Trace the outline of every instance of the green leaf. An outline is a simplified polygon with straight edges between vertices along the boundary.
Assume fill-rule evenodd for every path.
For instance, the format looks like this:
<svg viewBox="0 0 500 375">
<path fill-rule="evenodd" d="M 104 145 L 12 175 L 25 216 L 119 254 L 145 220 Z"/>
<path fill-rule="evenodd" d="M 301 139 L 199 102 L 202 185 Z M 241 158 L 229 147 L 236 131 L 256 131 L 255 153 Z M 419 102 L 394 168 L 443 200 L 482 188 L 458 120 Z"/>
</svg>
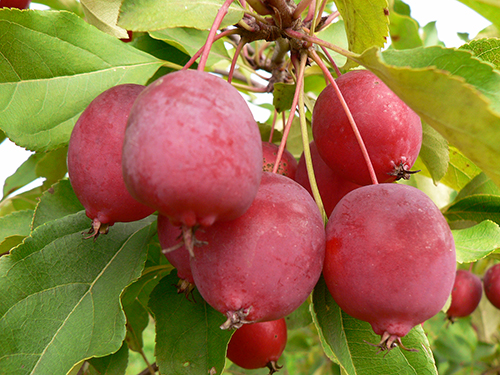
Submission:
<svg viewBox="0 0 500 375">
<path fill-rule="evenodd" d="M 155 222 L 150 218 L 132 223 L 116 223 L 107 235 L 99 237 L 97 241 L 82 239 L 82 231 L 88 228 L 88 219 L 83 211 L 37 227 L 24 242 L 9 254 L 0 258 L 0 364 L 3 374 L 65 374 L 78 362 L 96 356 L 104 356 L 119 350 L 125 336 L 125 317 L 120 305 L 120 294 L 126 286 L 139 277 L 146 257 L 145 246 L 156 230 Z"/>
<path fill-rule="evenodd" d="M 128 38 L 127 30 L 117 25 L 118 16 L 121 4 L 121 0 L 108 0 L 104 2 L 96 0 L 82 0 L 81 3 L 85 17 L 88 23 L 96 27 L 102 31 L 117 38 Z"/>
<path fill-rule="evenodd" d="M 389 27 L 391 39 L 391 46 L 396 49 L 409 49 L 419 47 L 423 45 L 423 43 L 419 33 L 419 23 L 408 15 L 400 14 L 394 9 L 390 14 L 390 22 Z"/>
<path fill-rule="evenodd" d="M 449 150 L 447 141 L 433 128 L 425 123 L 423 123 L 423 133 L 422 146 L 419 155 L 430 174 L 435 184 L 437 183 L 445 176 L 448 169 L 449 159 Z"/>
<path fill-rule="evenodd" d="M 436 21 L 432 21 L 427 24 L 422 28 L 423 30 L 423 37 L 424 45 L 425 47 L 434 46 L 440 46 L 445 47 L 445 44 L 439 39 L 438 32 L 436 24 Z"/>
<path fill-rule="evenodd" d="M 126 340 L 131 350 L 140 351 L 143 346 L 143 339 L 142 334 L 149 322 L 149 311 L 148 304 L 151 292 L 156 286 L 162 277 L 169 273 L 173 267 L 164 266 L 162 267 L 155 267 L 151 269 L 146 269 L 144 273 L 139 280 L 128 286 L 122 295 L 122 303 L 127 319 L 127 333 Z"/>
<path fill-rule="evenodd" d="M 293 330 L 305 327 L 312 323 L 312 319 L 310 311 L 311 301 L 309 297 L 305 302 L 289 315 L 285 317 L 286 322 L 288 330 Z"/>
<path fill-rule="evenodd" d="M 380 53 L 374 48 L 363 54 L 359 61 L 376 74 L 401 98 L 427 122 L 487 174 L 500 186 L 500 171 L 497 164 L 500 159 L 500 98 L 500 73 L 493 70 L 490 64 L 483 63 L 466 51 L 436 47 L 428 47 L 409 50 L 390 50 Z"/>
<path fill-rule="evenodd" d="M 462 3 L 466 5 L 493 23 L 496 27 L 500 29 L 500 5 L 497 1 L 493 0 L 458 0 Z"/>
<path fill-rule="evenodd" d="M 386 39 L 389 35 L 389 19 L 388 15 L 389 11 L 389 6 L 387 0 L 375 0 L 368 2 L 361 0 L 334 0 L 338 10 L 341 15 L 345 25 L 349 47 L 349 50 L 356 53 L 360 53 L 374 46 L 380 49 L 386 43 Z M 350 60 L 344 65 L 345 69 L 356 65 Z"/>
<path fill-rule="evenodd" d="M 28 236 L 31 230 L 31 223 L 33 219 L 33 210 L 23 210 L 21 211 L 16 211 L 6 216 L 0 217 L 0 254 L 3 254 L 7 252 L 12 248 L 22 242 L 25 237 Z"/>
<path fill-rule="evenodd" d="M 25 210 L 34 210 L 38 203 L 38 199 L 41 195 L 43 191 L 41 185 L 28 191 L 11 197 L 7 199 L 0 202 L 0 217 L 7 215 L 16 211 Z"/>
<path fill-rule="evenodd" d="M 66 155 L 67 157 L 67 146 L 56 150 L 44 153 L 37 153 L 33 154 L 17 169 L 15 173 L 6 179 L 3 190 L 4 197 L 32 182 L 37 179 L 42 177 L 45 178 L 44 186 L 49 186 L 64 177 L 67 172 Z"/>
<path fill-rule="evenodd" d="M 441 180 L 441 182 L 454 189 L 459 191 L 471 181 L 476 176 L 481 173 L 481 170 L 469 159 L 462 154 L 459 150 L 452 146 L 449 146 L 449 163 L 447 173 Z"/>
<path fill-rule="evenodd" d="M 493 183 L 491 179 L 487 177 L 484 173 L 480 173 L 480 174 L 474 177 L 459 193 L 456 198 L 458 200 L 466 197 L 472 195 L 485 194 L 496 195 L 500 195 L 500 188 Z"/>
<path fill-rule="evenodd" d="M 190 301 L 182 294 L 178 294 L 175 286 L 178 280 L 176 271 L 163 278 L 151 294 L 149 305 L 155 317 L 156 325 L 156 346 L 155 353 L 160 372 L 166 374 L 174 374 L 205 375 L 214 368 L 216 374 L 220 374 L 224 369 L 227 345 L 233 332 L 220 329 L 220 325 L 224 323 L 225 319 L 224 315 L 210 307 L 202 298 L 198 291 L 194 290 Z"/>
<path fill-rule="evenodd" d="M 200 30 L 192 28 L 174 28 L 172 29 L 166 29 L 150 32 L 151 37 L 161 40 L 167 43 L 190 56 L 194 56 L 205 43 L 209 33 L 207 30 Z M 223 60 L 230 60 L 223 40 L 218 40 L 212 45 L 207 63 L 209 67 Z"/>
<path fill-rule="evenodd" d="M 125 374 L 128 362 L 128 348 L 125 342 L 117 352 L 104 357 L 90 359 L 89 361 L 95 370 L 97 370 L 96 374 L 103 375 L 120 375 Z"/>
<path fill-rule="evenodd" d="M 486 39 L 473 40 L 467 44 L 461 46 L 460 49 L 468 50 L 473 52 L 475 56 L 476 56 L 482 60 L 492 63 L 496 69 L 500 69 L 500 40 L 495 38 L 490 38 Z"/>
<path fill-rule="evenodd" d="M 491 220 L 500 225 L 500 196 L 494 195 L 478 194 L 476 195 L 468 196 L 462 199 L 454 201 L 443 213 L 447 220 L 451 222 L 462 221 L 474 223 L 479 223 L 485 220 Z"/>
<path fill-rule="evenodd" d="M 129 30 L 138 31 L 151 31 L 179 27 L 189 27 L 203 30 L 210 29 L 215 19 L 217 13 L 223 4 L 224 0 L 124 0 L 121 6 L 120 12 L 118 20 L 118 25 Z M 221 27 L 226 27 L 235 24 L 240 21 L 243 16 L 243 9 L 234 1 L 224 18 Z"/>
<path fill-rule="evenodd" d="M 332 23 L 324 29 L 323 29 L 315 35 L 321 39 L 329 42 L 339 47 L 346 49 L 349 47 L 346 31 L 345 24 L 343 20 L 339 20 L 336 22 Z M 334 61 L 339 67 L 344 65 L 347 60 L 344 56 L 335 53 L 331 55 Z"/>
<path fill-rule="evenodd" d="M 457 262 L 462 263 L 471 263 L 483 258 L 500 248 L 500 227 L 495 223 L 489 220 L 485 220 L 473 227 L 459 230 L 452 230 L 456 248 Z"/>
<path fill-rule="evenodd" d="M 33 220 L 33 229 L 34 229 L 41 225 L 51 221 L 63 218 L 68 215 L 76 213 L 84 209 L 75 194 L 70 183 L 67 179 L 61 181 L 45 192 L 43 194 L 36 208 Z M 88 219 L 88 230 L 91 226 L 90 218 Z"/>
<path fill-rule="evenodd" d="M 369 323 L 357 320 L 344 313 L 334 301 L 322 277 L 313 292 L 313 319 L 318 328 L 321 340 L 326 353 L 335 356 L 331 359 L 340 364 L 345 374 L 354 375 L 373 374 L 374 368 L 380 374 L 394 375 L 413 374 L 437 374 L 432 353 L 425 334 L 420 326 L 415 327 L 402 340 L 404 345 L 409 348 L 418 349 L 418 352 L 411 352 L 400 349 L 393 349 L 386 355 L 377 355 L 377 349 L 371 346 L 366 342 L 375 343 L 380 342 L 380 337 L 374 334 Z"/>
<path fill-rule="evenodd" d="M 161 64 L 161 61 L 120 41 L 113 37 L 103 33 L 71 12 L 41 11 L 18 11 L 4 8 L 0 10 L 0 27 L 3 37 L 0 42 L 0 126 L 10 139 L 17 144 L 30 150 L 43 151 L 53 150 L 67 145 L 73 127 L 80 114 L 97 95 L 109 88 L 118 84 L 130 83 L 145 84 Z"/>
<path fill-rule="evenodd" d="M 471 363 L 474 356 L 474 351 L 478 343 L 477 337 L 469 319 L 457 319 L 454 324 L 446 324 L 445 318 L 440 321 L 434 323 L 440 326 L 438 330 L 433 332 L 438 334 L 437 338 L 434 342 L 433 348 L 435 352 L 439 357 L 447 359 L 448 361 L 460 363 L 461 367 Z"/>
<path fill-rule="evenodd" d="M 296 88 L 296 84 L 274 83 L 273 100 L 273 104 L 277 111 L 280 113 L 291 108 Z"/>
</svg>

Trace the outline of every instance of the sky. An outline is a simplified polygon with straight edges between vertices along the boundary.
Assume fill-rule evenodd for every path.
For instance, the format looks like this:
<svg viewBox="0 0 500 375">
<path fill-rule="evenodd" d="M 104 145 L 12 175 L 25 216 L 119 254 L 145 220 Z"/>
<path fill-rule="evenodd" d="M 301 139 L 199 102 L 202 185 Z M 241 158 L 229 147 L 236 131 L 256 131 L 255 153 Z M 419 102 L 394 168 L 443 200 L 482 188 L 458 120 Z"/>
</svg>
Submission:
<svg viewBox="0 0 500 375">
<path fill-rule="evenodd" d="M 406 0 L 405 2 L 410 6 L 412 17 L 418 21 L 421 26 L 425 25 L 429 22 L 436 21 L 436 25 L 439 37 L 445 43 L 447 47 L 457 47 L 464 43 L 457 35 L 457 33 L 469 33 L 471 39 L 480 31 L 491 23 L 481 16 L 461 3 L 455 0 Z M 31 153 L 7 140 L 0 144 L 0 185 L 3 189 L 4 182 L 7 177 L 13 174 L 22 163 L 29 157 Z M 36 184 L 29 184 L 31 188 L 41 183 L 34 182 Z M 0 197 L 2 196 L 1 189 L 0 190 Z"/>
</svg>

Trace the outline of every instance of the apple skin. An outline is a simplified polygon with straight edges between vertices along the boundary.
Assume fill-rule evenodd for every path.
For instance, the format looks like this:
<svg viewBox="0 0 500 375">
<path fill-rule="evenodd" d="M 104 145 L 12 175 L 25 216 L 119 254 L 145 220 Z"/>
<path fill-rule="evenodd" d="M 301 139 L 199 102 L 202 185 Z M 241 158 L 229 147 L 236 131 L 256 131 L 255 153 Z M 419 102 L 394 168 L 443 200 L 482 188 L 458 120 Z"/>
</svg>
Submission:
<svg viewBox="0 0 500 375">
<path fill-rule="evenodd" d="M 347 180 L 331 169 L 322 159 L 318 152 L 315 142 L 313 140 L 310 144 L 311 157 L 317 185 L 321 196 L 323 205 L 327 216 L 329 217 L 337 204 L 347 193 L 361 186 Z M 299 160 L 295 177 L 295 181 L 302 185 L 312 196 L 312 191 L 309 180 L 306 167 L 304 154 L 302 154 Z"/>
<path fill-rule="evenodd" d="M 326 254 L 323 273 L 328 290 L 341 309 L 351 316 L 370 323 L 375 333 L 384 337 L 388 334 L 391 342 L 406 335 L 412 328 L 437 314 L 443 307 L 452 291 L 456 272 L 456 255 L 453 237 L 446 220 L 438 208 L 426 194 L 414 187 L 402 184 L 386 183 L 360 187 L 347 194 L 335 207 L 326 226 Z"/>
<path fill-rule="evenodd" d="M 31 2 L 31 0 L 0 0 L 0 8 L 4 8 L 4 7 L 8 8 L 27 9 L 28 9 Z"/>
<path fill-rule="evenodd" d="M 483 285 L 481 279 L 476 275 L 466 270 L 457 270 L 454 284 L 451 296 L 451 303 L 446 313 L 448 318 L 452 321 L 456 318 L 469 316 L 478 306 L 482 296 Z"/>
<path fill-rule="evenodd" d="M 354 70 L 340 76 L 336 82 L 352 114 L 367 150 L 379 183 L 395 181 L 396 176 L 392 175 L 398 167 L 408 171 L 413 165 L 420 151 L 422 140 L 422 125 L 419 116 L 410 108 L 374 74 L 367 70 Z M 332 86 L 328 85 L 320 94 L 315 104 L 312 116 L 312 131 L 320 155 L 327 165 L 345 178 L 359 185 L 367 185 L 373 183 L 360 147 L 347 116 Z"/>
<path fill-rule="evenodd" d="M 279 165 L 277 172 L 294 180 L 297 168 L 297 161 L 289 151 L 285 148 L 281 159 Z M 274 167 L 279 148 L 279 146 L 273 143 L 262 141 L 263 159 L 263 171 L 272 172 Z"/>
</svg>

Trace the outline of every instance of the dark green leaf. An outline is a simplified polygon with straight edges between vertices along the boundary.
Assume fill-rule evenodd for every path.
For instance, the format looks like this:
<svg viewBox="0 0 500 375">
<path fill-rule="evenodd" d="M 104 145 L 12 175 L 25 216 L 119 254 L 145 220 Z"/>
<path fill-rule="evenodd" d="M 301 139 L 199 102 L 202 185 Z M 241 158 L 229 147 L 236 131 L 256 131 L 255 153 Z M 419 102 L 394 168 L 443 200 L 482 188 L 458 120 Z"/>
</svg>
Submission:
<svg viewBox="0 0 500 375">
<path fill-rule="evenodd" d="M 167 374 L 206 375 L 211 369 L 215 370 L 214 374 L 220 374 L 224 368 L 227 345 L 233 331 L 220 330 L 220 325 L 224 323 L 225 319 L 224 315 L 211 308 L 202 298 L 198 291 L 194 290 L 189 301 L 184 294 L 178 294 L 175 286 L 178 280 L 176 271 L 163 278 L 151 294 L 149 305 L 155 317 L 156 325 L 156 348 L 155 352 L 160 372 Z"/>
<path fill-rule="evenodd" d="M 0 217 L 0 254 L 3 254 L 7 252 L 12 248 L 22 242 L 22 240 L 31 232 L 31 226 L 34 210 L 23 210 L 21 211 L 16 211 L 6 216 Z"/>
<path fill-rule="evenodd" d="M 121 375 L 125 374 L 128 362 L 128 348 L 126 343 L 123 343 L 122 347 L 115 353 L 109 355 L 104 357 L 97 358 L 93 358 L 89 360 L 90 364 L 97 370 L 97 374 L 102 375 Z"/>
<path fill-rule="evenodd" d="M 0 126 L 10 139 L 20 146 L 37 151 L 55 150 L 67 144 L 73 127 L 80 114 L 95 97 L 105 90 L 118 84 L 130 83 L 145 84 L 161 64 L 161 61 L 120 41 L 113 37 L 103 33 L 71 12 L 41 11 L 19 11 L 4 8 L 0 10 L 0 25 L 3 37 L 0 41 L 0 113 Z"/>
<path fill-rule="evenodd" d="M 449 222 L 462 221 L 479 223 L 485 220 L 491 220 L 500 225 L 500 196 L 494 195 L 479 194 L 477 195 L 472 195 L 456 201 L 449 206 L 443 213 Z"/>
<path fill-rule="evenodd" d="M 311 300 L 307 299 L 302 305 L 289 315 L 285 318 L 288 330 L 292 330 L 300 328 L 307 326 L 312 323 L 312 319 L 310 309 L 311 304 Z"/>
<path fill-rule="evenodd" d="M 128 30 L 141 31 L 151 31 L 179 27 L 190 27 L 203 30 L 211 27 L 218 11 L 223 4 L 223 0 L 205 0 L 201 2 L 197 0 L 124 0 L 121 7 L 118 21 L 118 25 Z M 226 27 L 237 23 L 243 16 L 243 10 L 236 1 L 230 7 L 228 12 L 223 21 L 221 27 Z"/>
<path fill-rule="evenodd" d="M 88 226 L 88 219 L 83 211 L 47 223 L 36 228 L 24 242 L 9 254 L 0 258 L 0 358 L 0 366 L 5 374 L 65 374 L 77 363 L 85 359 L 111 354 L 120 348 L 125 337 L 125 318 L 120 303 L 120 294 L 126 286 L 139 277 L 146 258 L 146 245 L 156 230 L 155 222 L 149 218 L 137 222 L 124 224 L 116 223 L 107 235 L 99 237 L 97 241 L 82 239 L 82 233 Z"/>
<path fill-rule="evenodd" d="M 139 280 L 128 286 L 122 295 L 122 303 L 127 319 L 127 335 L 126 340 L 131 350 L 140 351 L 143 346 L 143 339 L 142 334 L 149 322 L 149 312 L 148 303 L 151 292 L 158 283 L 162 277 L 169 273 L 173 267 L 167 266 L 155 267 L 150 269 L 146 269 L 144 273 Z"/>
<path fill-rule="evenodd" d="M 274 84 L 273 99 L 273 104 L 277 111 L 280 113 L 291 108 L 296 88 L 296 85 L 293 84 L 277 83 Z"/>
<path fill-rule="evenodd" d="M 374 334 L 369 323 L 357 320 L 344 313 L 334 301 L 322 277 L 313 292 L 313 320 L 317 326 L 325 353 L 340 364 L 346 374 L 354 374 L 359 375 L 364 374 L 371 375 L 376 367 L 378 373 L 388 375 L 419 374 L 437 374 L 432 354 L 425 334 L 420 326 L 415 327 L 402 340 L 404 345 L 409 348 L 418 349 L 418 352 L 411 352 L 400 349 L 393 349 L 386 356 L 377 354 L 377 349 L 367 344 L 367 342 L 376 343 L 380 342 L 380 337 Z"/>
<path fill-rule="evenodd" d="M 33 229 L 34 229 L 43 224 L 83 210 L 84 208 L 78 200 L 71 186 L 70 182 L 67 180 L 62 180 L 43 194 L 36 208 L 33 220 Z M 88 230 L 91 226 L 91 222 L 88 218 Z"/>
</svg>

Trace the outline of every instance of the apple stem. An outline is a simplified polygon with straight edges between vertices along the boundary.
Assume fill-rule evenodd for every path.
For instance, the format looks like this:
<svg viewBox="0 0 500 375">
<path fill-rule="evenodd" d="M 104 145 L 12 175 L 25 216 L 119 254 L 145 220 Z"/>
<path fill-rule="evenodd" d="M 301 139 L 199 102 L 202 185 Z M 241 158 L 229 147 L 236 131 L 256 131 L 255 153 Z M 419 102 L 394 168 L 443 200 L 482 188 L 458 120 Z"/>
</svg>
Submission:
<svg viewBox="0 0 500 375">
<path fill-rule="evenodd" d="M 299 69 L 298 74 L 302 74 L 302 80 L 301 77 L 297 77 L 296 82 L 296 87 L 294 95 L 292 102 L 290 113 L 288 117 L 287 121 L 284 127 L 282 139 L 278 149 L 276 160 L 272 172 L 276 174 L 284 151 L 293 120 L 295 117 L 295 110 L 297 106 L 299 97 L 300 88 L 302 84 L 303 78 L 303 70 L 302 73 Z M 295 58 L 292 56 L 292 60 Z"/>
<path fill-rule="evenodd" d="M 190 59 L 183 67 L 181 70 L 185 70 L 189 69 L 192 65 L 200 56 L 203 52 L 205 48 L 206 42 Z M 226 36 L 235 34 L 239 33 L 237 29 L 229 29 L 231 30 L 226 30 L 217 35 L 214 41 L 216 41 Z"/>
<path fill-rule="evenodd" d="M 301 0 L 299 4 L 297 6 L 292 15 L 293 20 L 294 19 L 297 19 L 301 17 L 303 11 L 311 4 L 313 0 Z"/>
<path fill-rule="evenodd" d="M 320 46 L 324 53 L 327 57 L 329 61 L 334 69 L 338 77 L 342 74 L 340 70 L 337 65 L 328 51 L 324 46 Z"/>
<path fill-rule="evenodd" d="M 272 124 L 269 138 L 269 142 L 272 143 L 272 141 L 274 133 L 276 123 L 277 119 L 277 115 L 278 113 L 276 109 L 274 109 L 273 116 Z"/>
<path fill-rule="evenodd" d="M 321 28 L 317 30 L 314 30 L 317 32 L 322 30 L 332 23 L 340 14 L 338 11 L 335 11 L 330 14 L 322 24 Z"/>
<path fill-rule="evenodd" d="M 322 200 L 316 180 L 314 170 L 310 148 L 310 143 L 307 128 L 307 124 L 305 112 L 304 94 L 303 83 L 300 88 L 299 99 L 299 104 L 298 108 L 299 112 L 299 117 L 303 146 L 303 150 L 307 173 L 313 197 L 319 209 L 325 225 L 328 219 Z M 301 65 L 299 69 L 299 79 L 303 80 L 304 73 L 307 60 L 307 53 L 303 53 L 301 57 Z"/>
<path fill-rule="evenodd" d="M 234 0 L 226 0 L 223 4 L 219 9 L 210 30 L 205 44 L 203 50 L 197 70 L 200 71 L 204 71 L 211 47 L 215 40 L 216 34 L 221 24 L 223 19 L 226 15 L 230 6 Z"/>
<path fill-rule="evenodd" d="M 311 29 L 310 34 L 310 35 L 314 35 L 312 34 L 317 31 L 316 28 L 321 20 L 323 12 L 326 6 L 327 0 L 322 0 L 320 4 L 319 8 L 320 9 L 315 12 L 315 16 L 313 20 Z"/>
<path fill-rule="evenodd" d="M 247 42 L 246 38 L 241 38 L 236 48 L 235 53 L 233 57 L 231 65 L 228 76 L 228 82 L 231 83 L 232 81 L 233 76 L 237 60 L 240 55 L 241 52 L 243 47 Z"/>
<path fill-rule="evenodd" d="M 308 12 L 306 16 L 303 20 L 303 22 L 308 22 L 312 20 L 314 18 L 316 5 L 316 0 L 313 0 L 311 3 L 311 4 L 308 9 Z"/>
<path fill-rule="evenodd" d="M 373 184 L 379 184 L 369 155 L 365 145 L 355 121 L 345 100 L 335 80 L 325 65 L 314 50 L 310 49 L 309 52 L 311 56 L 320 67 L 325 75 L 328 79 L 332 86 L 347 116 L 352 129 L 354 133 L 361 150 L 362 154 L 364 158 Z"/>
</svg>

